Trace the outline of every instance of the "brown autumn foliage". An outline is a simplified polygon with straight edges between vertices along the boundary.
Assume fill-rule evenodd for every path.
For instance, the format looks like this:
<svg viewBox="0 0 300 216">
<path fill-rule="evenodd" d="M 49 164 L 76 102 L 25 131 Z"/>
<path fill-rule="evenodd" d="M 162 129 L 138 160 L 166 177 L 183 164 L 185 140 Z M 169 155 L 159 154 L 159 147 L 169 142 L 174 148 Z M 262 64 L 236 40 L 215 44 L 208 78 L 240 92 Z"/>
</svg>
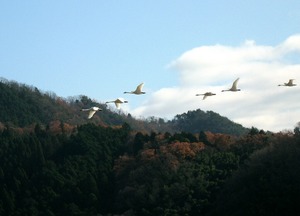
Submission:
<svg viewBox="0 0 300 216">
<path fill-rule="evenodd" d="M 57 120 L 53 121 L 51 121 L 48 126 L 49 127 L 49 131 L 54 134 L 60 134 L 62 133 L 71 134 L 75 127 L 74 125 L 71 125 L 67 123 L 62 123 L 61 121 Z"/>
<path fill-rule="evenodd" d="M 205 133 L 207 137 L 208 142 L 212 143 L 210 144 L 220 149 L 225 149 L 229 148 L 232 144 L 234 144 L 236 140 L 235 139 L 233 136 L 227 134 L 213 133 L 209 132 L 205 132 Z"/>
<path fill-rule="evenodd" d="M 185 159 L 190 158 L 194 158 L 198 152 L 199 152 L 205 148 L 205 145 L 201 142 L 194 143 L 184 142 L 180 142 L 176 141 L 176 142 L 169 144 L 166 146 L 165 147 L 165 151 L 171 152 L 173 154 L 179 158 Z"/>
</svg>

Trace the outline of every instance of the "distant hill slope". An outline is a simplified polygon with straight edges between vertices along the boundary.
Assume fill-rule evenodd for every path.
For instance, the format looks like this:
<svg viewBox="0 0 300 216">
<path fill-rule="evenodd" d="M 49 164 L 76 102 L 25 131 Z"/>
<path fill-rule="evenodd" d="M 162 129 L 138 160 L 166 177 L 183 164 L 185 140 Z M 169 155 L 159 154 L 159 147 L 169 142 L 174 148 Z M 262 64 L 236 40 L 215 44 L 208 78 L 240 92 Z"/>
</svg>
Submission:
<svg viewBox="0 0 300 216">
<path fill-rule="evenodd" d="M 235 135 L 239 135 L 247 133 L 248 129 L 241 126 L 218 114 L 211 111 L 205 112 L 201 110 L 190 111 L 176 116 L 172 120 L 168 121 L 161 118 L 153 117 L 145 119 L 137 119 L 128 114 L 121 112 L 117 113 L 107 108 L 105 104 L 98 103 L 83 95 L 71 97 L 67 99 L 61 98 L 50 92 L 42 92 L 35 87 L 22 84 L 12 81 L 8 81 L 2 78 L 0 81 L 0 123 L 23 128 L 37 123 L 46 126 L 54 122 L 59 122 L 73 126 L 84 124 L 90 122 L 106 126 L 119 126 L 126 122 L 136 131 L 147 132 L 175 132 L 184 131 L 194 133 L 198 133 L 201 131 L 210 131 L 216 133 L 225 133 Z M 97 113 L 92 119 L 88 120 L 86 113 L 80 112 L 80 108 L 86 108 L 92 106 L 99 106 L 104 110 Z"/>
<path fill-rule="evenodd" d="M 39 123 L 44 123 L 51 120 L 53 116 L 54 111 L 57 111 L 58 106 L 56 106 L 55 100 L 54 100 L 45 94 L 41 94 L 37 88 L 31 88 L 25 85 L 21 85 L 15 82 L 6 82 L 0 81 L 0 121 L 3 123 L 9 123 L 18 126 L 23 127 L 30 124 L 34 122 Z"/>
<path fill-rule="evenodd" d="M 242 126 L 242 125 L 235 123 L 227 118 L 221 116 L 217 113 L 210 111 L 205 112 L 199 109 L 193 111 L 189 111 L 180 115 L 176 115 L 172 121 L 173 125 L 176 129 L 180 131 L 187 131 L 191 133 L 198 133 L 201 131 L 209 131 L 215 133 L 220 133 L 236 135 L 242 135 L 249 132 L 249 129 Z"/>
<path fill-rule="evenodd" d="M 82 96 L 82 95 L 66 99 L 56 96 L 56 94 L 51 92 L 42 92 L 38 89 L 34 87 L 9 81 L 2 79 L 0 82 L 0 122 L 20 127 L 25 127 L 29 125 L 37 123 L 46 125 L 53 121 L 59 121 L 73 125 L 77 125 L 84 124 L 88 122 L 105 125 L 119 125 L 124 123 L 124 117 L 106 108 L 106 104 L 100 104 L 92 100 L 86 96 Z M 92 106 L 99 106 L 104 110 L 98 113 L 90 120 L 87 119 L 87 113 L 80 112 L 80 109 L 89 107 Z"/>
</svg>

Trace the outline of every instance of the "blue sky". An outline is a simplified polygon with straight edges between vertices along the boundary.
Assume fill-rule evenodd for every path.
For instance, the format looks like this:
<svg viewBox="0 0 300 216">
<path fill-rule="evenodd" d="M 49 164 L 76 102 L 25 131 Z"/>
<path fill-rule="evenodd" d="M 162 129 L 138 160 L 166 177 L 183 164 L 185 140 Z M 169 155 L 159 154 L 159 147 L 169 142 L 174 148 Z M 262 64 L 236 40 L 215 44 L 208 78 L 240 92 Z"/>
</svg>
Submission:
<svg viewBox="0 0 300 216">
<path fill-rule="evenodd" d="M 170 0 L 160 1 L 114 0 L 110 1 L 90 0 L 85 1 L 69 0 L 62 1 L 38 0 L 19 0 L 7 1 L 1 0 L 0 8 L 0 77 L 37 87 L 44 91 L 50 91 L 62 97 L 85 95 L 100 102 L 122 97 L 130 101 L 122 109 L 139 117 L 157 116 L 170 119 L 178 114 L 199 108 L 214 111 L 248 127 L 253 126 L 267 130 L 293 129 L 300 117 L 297 87 L 288 89 L 271 88 L 293 77 L 300 84 L 299 26 L 300 20 L 300 2 L 296 0 L 247 0 L 243 1 L 233 0 L 226 1 Z M 230 86 L 233 80 L 240 76 L 239 84 L 242 89 L 240 93 L 224 94 L 219 93 L 220 89 Z M 124 95 L 123 91 L 133 90 L 140 82 L 145 82 L 146 96 Z M 218 94 L 203 101 L 194 95 L 203 91 L 216 91 Z M 256 87 L 261 82 L 261 88 Z"/>
</svg>

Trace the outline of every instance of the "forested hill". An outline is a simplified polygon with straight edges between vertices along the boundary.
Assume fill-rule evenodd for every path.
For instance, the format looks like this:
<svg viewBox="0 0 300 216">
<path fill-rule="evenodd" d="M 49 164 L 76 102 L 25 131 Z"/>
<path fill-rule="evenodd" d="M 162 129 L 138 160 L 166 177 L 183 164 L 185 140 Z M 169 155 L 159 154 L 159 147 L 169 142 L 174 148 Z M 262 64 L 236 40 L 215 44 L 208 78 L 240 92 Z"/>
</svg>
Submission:
<svg viewBox="0 0 300 216">
<path fill-rule="evenodd" d="M 177 115 L 171 120 L 167 120 L 157 117 L 151 117 L 143 119 L 137 119 L 128 114 L 111 110 L 104 104 L 91 100 L 89 97 L 82 95 L 66 98 L 62 98 L 51 92 L 41 92 L 38 88 L 19 83 L 12 81 L 8 81 L 2 78 L 0 82 L 0 126 L 8 125 L 12 127 L 23 128 L 34 127 L 35 124 L 40 124 L 52 130 L 58 131 L 63 128 L 66 131 L 71 131 L 76 126 L 84 124 L 88 122 L 104 126 L 119 126 L 126 122 L 135 130 L 147 132 L 155 131 L 156 132 L 180 132 L 182 131 L 194 133 L 198 133 L 201 131 L 210 131 L 216 133 L 224 133 L 234 135 L 241 135 L 246 133 L 250 130 L 241 125 L 234 123 L 227 118 L 211 111 L 205 112 L 201 110 L 190 111 L 186 113 Z M 92 119 L 87 120 L 86 113 L 79 112 L 81 108 L 86 108 L 93 106 L 98 106 L 102 108 L 103 112 L 97 112 Z"/>
<path fill-rule="evenodd" d="M 53 131 L 59 132 L 63 127 L 66 132 L 71 132 L 73 128 L 86 123 L 92 123 L 103 126 L 120 126 L 125 122 L 129 123 L 132 127 L 147 131 L 151 130 L 150 125 L 145 121 L 143 121 L 132 118 L 130 114 L 126 114 L 109 109 L 105 104 L 97 102 L 84 95 L 74 96 L 66 98 L 62 98 L 51 92 L 41 92 L 38 88 L 2 79 L 0 82 L 0 126 L 4 127 L 6 125 L 15 128 L 29 129 L 34 127 L 37 123 Z M 79 112 L 83 108 L 88 108 L 92 106 L 99 106 L 103 111 L 96 113 L 92 119 L 87 119 L 87 112 Z"/>
<path fill-rule="evenodd" d="M 241 134 L 245 129 L 211 111 L 205 112 L 198 110 L 178 115 L 172 120 L 167 122 L 153 117 L 147 120 L 136 120 L 128 114 L 116 113 L 84 96 L 80 96 L 64 100 L 51 93 L 44 93 L 35 88 L 13 82 L 1 81 L 0 86 L 0 120 L 2 124 L 0 131 L 0 215 L 10 216 L 37 215 L 54 216 L 77 215 L 88 216 L 92 215 L 161 216 L 186 215 L 192 216 L 271 215 L 299 215 L 300 185 L 300 122 L 294 131 L 275 134 L 252 128 L 246 134 L 239 136 L 230 135 L 231 131 L 221 134 L 226 128 Z M 96 114 L 91 120 L 87 120 L 86 113 L 79 112 L 80 108 L 87 107 L 92 105 L 102 106 L 103 111 Z M 30 132 L 21 133 L 29 128 Z M 165 134 L 159 131 L 166 130 Z"/>
<path fill-rule="evenodd" d="M 239 124 L 235 123 L 227 118 L 221 116 L 217 113 L 210 111 L 205 112 L 199 109 L 193 111 L 189 111 L 180 115 L 176 115 L 172 121 L 172 125 L 179 131 L 186 131 L 192 133 L 197 133 L 201 131 L 209 131 L 215 133 L 220 133 L 237 135 L 241 135 L 249 132 L 249 129 L 246 128 Z"/>
</svg>

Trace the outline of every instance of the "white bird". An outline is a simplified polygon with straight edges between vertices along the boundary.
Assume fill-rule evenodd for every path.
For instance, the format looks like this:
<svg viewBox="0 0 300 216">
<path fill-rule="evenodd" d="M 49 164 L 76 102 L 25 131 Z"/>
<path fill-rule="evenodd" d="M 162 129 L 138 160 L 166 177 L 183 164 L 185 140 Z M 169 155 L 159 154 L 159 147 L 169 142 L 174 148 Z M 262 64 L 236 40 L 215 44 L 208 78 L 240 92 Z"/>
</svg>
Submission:
<svg viewBox="0 0 300 216">
<path fill-rule="evenodd" d="M 237 84 L 239 80 L 239 78 L 237 78 L 233 83 L 232 87 L 231 88 L 226 90 L 222 90 L 222 92 L 227 91 L 231 91 L 236 92 L 234 91 L 239 91 L 241 90 L 237 88 Z"/>
<path fill-rule="evenodd" d="M 85 109 L 81 109 L 81 111 L 89 111 L 88 118 L 88 119 L 92 118 L 94 114 L 98 111 L 102 111 L 102 109 L 98 107 L 90 107 L 92 108 Z"/>
<path fill-rule="evenodd" d="M 144 83 L 141 83 L 141 84 L 137 86 L 136 90 L 128 92 L 125 91 L 124 94 L 128 93 L 129 94 L 136 94 L 137 95 L 144 94 L 146 93 L 142 91 L 142 90 Z"/>
<path fill-rule="evenodd" d="M 196 96 L 200 96 L 203 95 L 203 101 L 206 97 L 210 96 L 213 96 L 217 94 L 211 92 L 207 92 L 203 94 L 196 94 Z"/>
<path fill-rule="evenodd" d="M 107 101 L 106 104 L 109 103 L 115 103 L 117 109 L 120 109 L 120 105 L 123 103 L 128 103 L 128 101 L 121 98 L 117 98 L 116 100 L 112 101 Z"/>
<path fill-rule="evenodd" d="M 280 84 L 277 86 L 289 86 L 290 87 L 295 86 L 297 85 L 293 83 L 293 80 L 295 79 L 289 79 L 289 82 L 287 83 L 282 84 L 284 85 Z"/>
</svg>

